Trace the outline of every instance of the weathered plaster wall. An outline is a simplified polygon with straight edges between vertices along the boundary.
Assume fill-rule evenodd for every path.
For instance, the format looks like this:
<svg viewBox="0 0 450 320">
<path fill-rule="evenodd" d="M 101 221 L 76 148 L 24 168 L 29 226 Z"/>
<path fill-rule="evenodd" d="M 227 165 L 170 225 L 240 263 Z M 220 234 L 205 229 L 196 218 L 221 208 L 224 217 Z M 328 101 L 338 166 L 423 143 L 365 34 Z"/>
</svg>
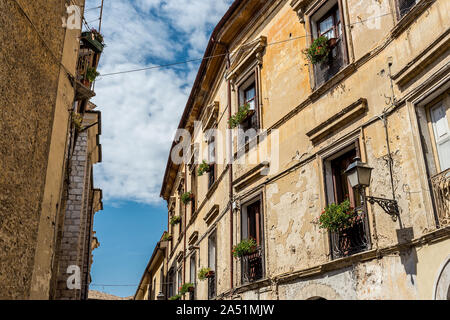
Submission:
<svg viewBox="0 0 450 320">
<path fill-rule="evenodd" d="M 269 45 L 262 54 L 261 81 L 262 124 L 264 129 L 279 129 L 279 166 L 276 171 L 249 183 L 240 190 L 235 190 L 235 198 L 246 199 L 259 193 L 263 194 L 264 212 L 266 277 L 270 278 L 326 264 L 338 270 L 323 272 L 313 278 L 300 275 L 298 280 L 279 284 L 278 295 L 264 283 L 260 289 L 246 288 L 234 298 L 251 299 L 261 298 L 304 299 L 319 297 L 330 299 L 415 299 L 426 295 L 421 292 L 420 259 L 419 249 L 414 248 L 386 254 L 382 259 L 371 258 L 364 262 L 356 262 L 349 266 L 331 266 L 328 233 L 320 230 L 313 222 L 327 204 L 324 181 L 324 159 L 355 139 L 359 141 L 362 159 L 374 168 L 371 185 L 366 191 L 369 196 L 392 198 L 392 193 L 386 157 L 388 153 L 384 126 L 379 116 L 393 104 L 387 98 L 393 96 L 389 74 L 388 60 L 392 60 L 392 74 L 396 73 L 413 60 L 442 33 L 449 28 L 448 2 L 437 1 L 399 34 L 391 35 L 394 20 L 392 16 L 385 16 L 378 31 L 367 31 L 368 23 L 360 23 L 370 15 L 366 2 L 349 0 L 344 7 L 347 23 L 354 25 L 347 30 L 350 37 L 349 67 L 343 71 L 342 78 L 328 90 L 312 92 L 307 61 L 301 52 L 306 45 L 306 31 L 287 0 L 281 2 L 264 21 L 258 21 L 234 42 L 229 49 L 232 53 L 241 45 L 265 36 Z M 394 192 L 401 209 L 399 221 L 395 222 L 377 205 L 368 205 L 372 255 L 377 250 L 412 240 L 428 233 L 436 228 L 428 202 L 429 192 L 420 181 L 426 174 L 418 156 L 418 145 L 412 133 L 415 125 L 414 113 L 403 103 L 387 118 L 389 146 L 394 163 Z M 204 203 L 192 225 L 188 226 L 187 237 L 195 230 L 199 232 L 200 260 L 198 267 L 207 266 L 207 234 L 211 230 L 202 219 L 214 204 L 218 204 L 221 213 L 228 203 L 229 179 L 224 179 L 213 193 L 208 194 L 207 178 L 203 177 L 198 180 L 198 205 Z M 218 295 L 229 291 L 229 217 L 227 212 L 217 223 Z M 323 139 L 313 143 L 307 133 L 362 98 L 367 101 L 367 108 L 360 116 L 332 131 Z M 208 104 L 220 100 L 220 115 L 226 105 L 226 79 L 219 73 L 216 87 L 209 93 Z M 449 61 L 446 55 L 426 70 L 412 87 L 416 87 Z M 238 179 L 254 168 L 255 163 L 233 166 L 233 179 Z M 240 242 L 240 212 L 236 209 L 233 220 L 233 244 Z M 395 9 L 388 6 L 391 0 L 369 1 L 382 12 Z M 240 262 L 233 261 L 235 288 L 240 286 Z M 204 281 L 198 284 L 198 299 L 207 298 L 207 287 Z M 396 102 L 407 93 L 393 83 Z M 232 90 L 232 113 L 237 112 L 237 90 Z M 442 252 L 449 252 L 448 242 L 442 242 Z M 225 126 L 222 118 L 218 126 L 224 135 Z M 205 145 L 201 137 L 197 135 L 195 142 Z M 219 165 L 219 177 L 224 168 Z"/>
</svg>

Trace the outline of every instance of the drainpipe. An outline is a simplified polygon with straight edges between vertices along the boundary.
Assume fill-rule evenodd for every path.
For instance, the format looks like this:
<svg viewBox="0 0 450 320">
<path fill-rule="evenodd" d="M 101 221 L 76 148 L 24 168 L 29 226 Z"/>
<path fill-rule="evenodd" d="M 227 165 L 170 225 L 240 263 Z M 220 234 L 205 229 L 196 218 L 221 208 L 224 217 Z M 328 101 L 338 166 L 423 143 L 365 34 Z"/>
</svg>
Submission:
<svg viewBox="0 0 450 320">
<path fill-rule="evenodd" d="M 184 282 L 182 283 L 186 283 L 186 239 L 187 235 L 186 231 L 187 225 L 187 204 L 184 204 L 184 220 L 183 218 L 184 224 L 184 236 L 183 234 L 184 242 L 183 263 L 183 276 Z M 189 165 L 185 164 L 185 176 L 184 187 L 186 193 L 187 191 L 187 174 L 188 166 Z"/>
<path fill-rule="evenodd" d="M 233 168 L 232 161 L 233 157 L 232 152 L 232 134 L 231 127 L 229 124 L 228 137 L 229 144 L 228 148 L 229 156 L 230 156 L 228 165 L 229 171 L 229 188 L 230 210 L 230 270 L 230 279 L 231 295 L 234 286 L 233 275 L 234 271 L 233 264 L 233 257 L 232 253 L 233 243 L 233 231 L 234 233 L 233 226 Z M 228 120 L 232 117 L 231 104 L 231 78 L 228 81 L 227 95 L 228 113 Z M 231 68 L 230 67 L 230 55 L 227 47 L 227 69 Z"/>
</svg>

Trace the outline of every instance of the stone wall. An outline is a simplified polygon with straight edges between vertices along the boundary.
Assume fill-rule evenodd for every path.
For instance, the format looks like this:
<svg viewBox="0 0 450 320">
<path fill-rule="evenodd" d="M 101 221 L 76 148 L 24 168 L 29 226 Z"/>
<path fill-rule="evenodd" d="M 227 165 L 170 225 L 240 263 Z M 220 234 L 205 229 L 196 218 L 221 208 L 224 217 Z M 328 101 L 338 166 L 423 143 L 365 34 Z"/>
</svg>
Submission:
<svg viewBox="0 0 450 320">
<path fill-rule="evenodd" d="M 85 246 L 87 220 L 90 213 L 89 209 L 90 173 L 91 168 L 89 164 L 87 155 L 88 145 L 88 132 L 84 131 L 78 136 L 72 157 L 70 163 L 70 169 L 67 206 L 64 221 L 61 248 L 58 257 L 59 262 L 58 275 L 58 281 L 56 299 L 80 299 L 82 294 L 81 290 L 72 290 L 67 287 L 67 280 L 71 274 L 67 274 L 68 266 L 76 266 L 80 268 L 80 276 L 81 284 L 84 284 L 85 275 L 84 270 L 84 266 L 89 260 L 86 261 Z"/>
<path fill-rule="evenodd" d="M 64 151 L 68 128 L 68 115 L 67 108 L 72 104 L 73 90 L 67 77 L 61 66 L 66 31 L 62 26 L 62 19 L 66 14 L 66 1 L 62 0 L 9 1 L 3 0 L 0 3 L 0 24 L 2 28 L 0 35 L 0 77 L 0 159 L 0 250 L 2 258 L 0 262 L 0 299 L 26 299 L 31 297 L 32 286 L 36 288 L 33 298 L 44 299 L 49 298 L 49 287 L 54 238 L 53 234 L 56 223 L 56 215 L 61 206 L 60 199 Z M 72 49 L 67 58 L 75 66 L 78 53 Z M 38 231 L 44 223 L 48 229 L 38 238 Z M 60 138 L 57 145 L 51 146 L 55 136 Z M 37 249 L 39 243 L 43 244 L 41 248 Z M 75 36 L 71 41 L 77 43 Z"/>
</svg>

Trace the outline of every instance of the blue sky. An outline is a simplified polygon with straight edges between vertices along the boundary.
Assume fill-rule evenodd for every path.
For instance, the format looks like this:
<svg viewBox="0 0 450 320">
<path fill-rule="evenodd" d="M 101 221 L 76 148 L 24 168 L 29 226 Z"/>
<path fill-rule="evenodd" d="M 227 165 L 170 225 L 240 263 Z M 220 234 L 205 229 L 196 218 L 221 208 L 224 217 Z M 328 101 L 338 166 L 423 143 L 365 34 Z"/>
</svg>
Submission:
<svg viewBox="0 0 450 320">
<path fill-rule="evenodd" d="M 102 113 L 102 134 L 100 139 L 103 153 L 103 162 L 94 167 L 95 186 L 103 190 L 104 211 L 97 213 L 94 222 L 94 228 L 101 245 L 94 252 L 94 262 L 91 271 L 94 285 L 106 285 L 90 288 L 120 296 L 129 296 L 134 294 L 137 285 L 156 244 L 166 227 L 166 205 L 159 197 L 160 190 L 170 146 L 197 72 L 200 63 L 190 63 L 174 68 L 159 69 L 97 78 L 95 89 L 97 96 L 92 99 Z M 202 57 L 212 30 L 231 4 L 233 0 L 105 0 L 102 30 L 107 45 L 100 62 L 99 72 L 104 74 L 153 66 Z M 99 10 L 86 10 L 86 19 L 90 26 L 97 29 Z M 86 0 L 86 9 L 98 7 L 102 0 Z"/>
</svg>

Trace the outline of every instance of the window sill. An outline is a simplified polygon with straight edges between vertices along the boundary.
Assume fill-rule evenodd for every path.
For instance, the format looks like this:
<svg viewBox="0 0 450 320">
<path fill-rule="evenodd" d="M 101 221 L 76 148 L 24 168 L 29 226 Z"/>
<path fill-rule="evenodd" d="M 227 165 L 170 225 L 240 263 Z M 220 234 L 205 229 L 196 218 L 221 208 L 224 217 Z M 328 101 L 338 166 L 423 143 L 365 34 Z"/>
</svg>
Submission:
<svg viewBox="0 0 450 320">
<path fill-rule="evenodd" d="M 333 87 L 334 87 L 339 83 L 348 77 L 355 72 L 356 72 L 357 68 L 355 63 L 350 63 L 343 67 L 343 68 L 327 81 L 322 84 L 318 87 L 313 89 L 313 91 L 309 97 L 312 103 L 313 102 L 317 100 L 324 94 Z"/>
<path fill-rule="evenodd" d="M 397 23 L 394 27 L 391 32 L 392 37 L 396 38 L 415 21 L 416 21 L 417 17 L 420 15 L 430 7 L 435 1 L 425 0 L 421 0 L 412 7 L 409 12 L 404 15 Z"/>
</svg>

